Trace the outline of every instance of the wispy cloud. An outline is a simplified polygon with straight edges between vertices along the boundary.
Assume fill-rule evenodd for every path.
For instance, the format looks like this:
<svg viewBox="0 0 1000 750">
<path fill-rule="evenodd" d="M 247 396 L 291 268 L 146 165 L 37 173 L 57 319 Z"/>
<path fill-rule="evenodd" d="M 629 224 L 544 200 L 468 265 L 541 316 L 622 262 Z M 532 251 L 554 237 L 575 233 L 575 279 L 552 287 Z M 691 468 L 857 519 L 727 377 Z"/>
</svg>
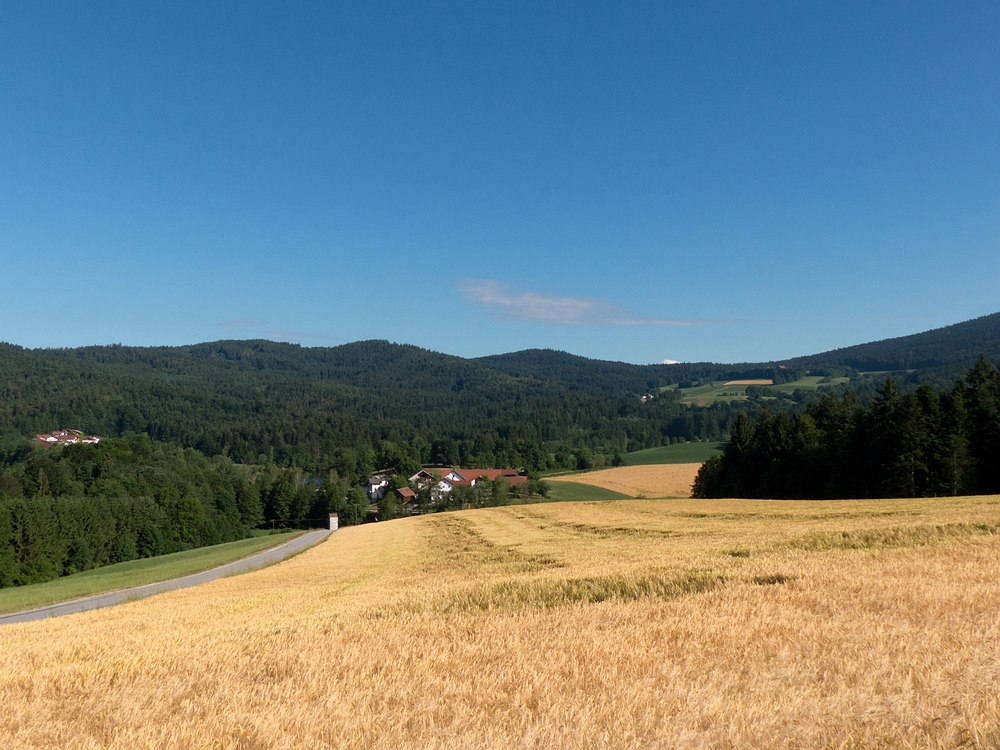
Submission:
<svg viewBox="0 0 1000 750">
<path fill-rule="evenodd" d="M 621 326 L 638 325 L 689 326 L 709 324 L 713 321 L 634 317 L 612 301 L 595 298 L 572 297 L 513 291 L 499 280 L 465 279 L 460 286 L 465 298 L 503 317 L 564 325 L 617 325 Z"/>
<path fill-rule="evenodd" d="M 241 318 L 232 318 L 220 324 L 221 327 L 236 328 L 242 328 L 261 327 L 267 322 L 258 320 Z"/>
</svg>

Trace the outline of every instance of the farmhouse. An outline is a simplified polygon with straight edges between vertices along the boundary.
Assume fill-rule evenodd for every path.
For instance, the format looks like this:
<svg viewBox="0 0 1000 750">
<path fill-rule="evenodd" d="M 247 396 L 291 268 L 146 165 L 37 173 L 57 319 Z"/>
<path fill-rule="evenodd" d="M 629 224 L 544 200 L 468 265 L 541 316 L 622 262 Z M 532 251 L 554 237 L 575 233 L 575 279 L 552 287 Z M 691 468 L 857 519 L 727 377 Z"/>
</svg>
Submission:
<svg viewBox="0 0 1000 750">
<path fill-rule="evenodd" d="M 388 486 L 390 478 L 388 475 L 375 475 L 366 480 L 364 487 L 366 493 L 372 502 L 376 502 L 382 498 Z"/>
<path fill-rule="evenodd" d="M 32 441 L 50 445 L 56 444 L 69 445 L 78 443 L 93 444 L 99 443 L 101 439 L 99 436 L 85 436 L 82 431 L 73 429 L 64 429 L 55 431 L 51 433 L 37 434 Z"/>
<path fill-rule="evenodd" d="M 500 478 L 506 479 L 512 488 L 527 483 L 527 477 L 518 475 L 516 469 L 448 469 L 443 472 L 441 479 L 434 488 L 434 492 L 439 496 L 445 493 L 449 493 L 459 486 L 475 486 L 478 481 L 482 480 L 495 481 Z"/>
<path fill-rule="evenodd" d="M 436 483 L 438 479 L 435 475 L 423 469 L 408 478 L 408 483 L 422 487 Z"/>
</svg>

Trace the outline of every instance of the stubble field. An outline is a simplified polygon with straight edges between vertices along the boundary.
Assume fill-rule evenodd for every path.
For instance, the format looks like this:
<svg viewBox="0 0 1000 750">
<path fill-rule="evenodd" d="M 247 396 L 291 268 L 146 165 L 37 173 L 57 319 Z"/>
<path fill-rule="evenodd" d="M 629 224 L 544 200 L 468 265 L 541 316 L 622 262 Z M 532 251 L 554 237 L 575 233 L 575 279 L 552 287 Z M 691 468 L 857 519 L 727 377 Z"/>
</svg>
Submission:
<svg viewBox="0 0 1000 750">
<path fill-rule="evenodd" d="M 427 516 L 339 530 L 321 545 L 279 566 L 107 610 L 0 629 L 0 746 L 89 748 L 512 747 L 997 747 L 1000 737 L 1000 497 L 863 502 L 653 501 L 522 506 Z"/>
<path fill-rule="evenodd" d="M 694 480 L 702 463 L 685 463 L 683 464 L 656 464 L 618 467 L 562 476 L 548 477 L 545 481 L 585 484 L 621 493 L 634 498 L 690 498 Z"/>
</svg>

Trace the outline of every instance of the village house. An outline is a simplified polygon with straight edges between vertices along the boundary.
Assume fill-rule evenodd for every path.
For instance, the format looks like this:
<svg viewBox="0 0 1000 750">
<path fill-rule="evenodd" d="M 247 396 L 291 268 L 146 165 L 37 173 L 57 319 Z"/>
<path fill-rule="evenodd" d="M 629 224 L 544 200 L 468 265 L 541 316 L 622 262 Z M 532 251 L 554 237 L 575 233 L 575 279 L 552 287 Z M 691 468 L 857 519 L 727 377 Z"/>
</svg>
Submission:
<svg viewBox="0 0 1000 750">
<path fill-rule="evenodd" d="M 449 493 L 459 486 L 467 486 L 474 487 L 479 480 L 495 481 L 500 478 L 506 479 L 511 487 L 516 487 L 527 483 L 527 477 L 518 475 L 516 469 L 447 469 L 442 474 L 442 479 L 434 486 L 434 493 L 438 498 L 443 494 Z"/>
<path fill-rule="evenodd" d="M 417 497 L 417 493 L 409 487 L 403 487 L 392 490 L 397 499 L 404 505 L 414 501 Z"/>
<path fill-rule="evenodd" d="M 73 429 L 64 429 L 55 431 L 51 433 L 38 434 L 31 441 L 52 445 L 56 444 L 69 445 L 78 443 L 93 444 L 100 443 L 101 437 L 91 435 L 85 436 L 82 431 Z"/>
<path fill-rule="evenodd" d="M 364 489 L 371 502 L 378 502 L 384 495 L 388 486 L 390 478 L 388 475 L 374 475 L 365 481 Z"/>
<path fill-rule="evenodd" d="M 411 485 L 415 485 L 422 488 L 423 487 L 435 484 L 439 479 L 433 474 L 423 469 L 422 469 L 415 474 L 409 477 L 408 481 Z"/>
</svg>

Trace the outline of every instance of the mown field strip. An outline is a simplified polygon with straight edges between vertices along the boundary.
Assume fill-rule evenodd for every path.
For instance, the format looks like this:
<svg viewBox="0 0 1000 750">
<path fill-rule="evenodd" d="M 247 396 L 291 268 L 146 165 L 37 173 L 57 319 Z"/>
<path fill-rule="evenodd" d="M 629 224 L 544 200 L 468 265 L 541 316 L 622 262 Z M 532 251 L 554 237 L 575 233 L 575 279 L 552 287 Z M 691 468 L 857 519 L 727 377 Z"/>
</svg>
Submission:
<svg viewBox="0 0 1000 750">
<path fill-rule="evenodd" d="M 1000 497 L 859 502 L 643 501 L 544 504 L 442 514 L 342 529 L 323 544 L 277 566 L 106 610 L 0 629 L 0 747 L 226 748 L 369 747 L 996 747 L 1000 736 Z"/>
<path fill-rule="evenodd" d="M 702 463 L 687 463 L 685 464 L 658 464 L 631 466 L 624 466 L 562 476 L 550 477 L 546 480 L 554 483 L 563 482 L 589 485 L 625 495 L 634 498 L 685 498 L 690 497 L 694 480 Z"/>
</svg>

